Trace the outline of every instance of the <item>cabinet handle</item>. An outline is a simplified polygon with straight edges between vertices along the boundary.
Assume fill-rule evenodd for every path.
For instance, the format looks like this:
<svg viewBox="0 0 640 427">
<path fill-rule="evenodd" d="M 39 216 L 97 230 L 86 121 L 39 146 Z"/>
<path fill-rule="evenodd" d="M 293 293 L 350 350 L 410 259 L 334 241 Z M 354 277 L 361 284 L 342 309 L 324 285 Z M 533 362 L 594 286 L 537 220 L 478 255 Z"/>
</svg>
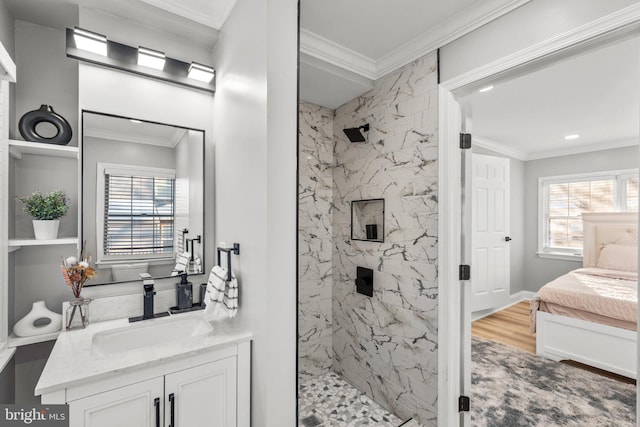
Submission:
<svg viewBox="0 0 640 427">
<path fill-rule="evenodd" d="M 160 427 L 160 398 L 155 398 L 154 401 L 155 410 L 156 422 L 156 427 Z"/>
<path fill-rule="evenodd" d="M 174 419 L 175 415 L 175 398 L 174 393 L 170 393 L 172 394 L 169 394 L 168 398 L 170 402 L 170 423 L 169 427 L 175 427 L 175 423 Z"/>
</svg>

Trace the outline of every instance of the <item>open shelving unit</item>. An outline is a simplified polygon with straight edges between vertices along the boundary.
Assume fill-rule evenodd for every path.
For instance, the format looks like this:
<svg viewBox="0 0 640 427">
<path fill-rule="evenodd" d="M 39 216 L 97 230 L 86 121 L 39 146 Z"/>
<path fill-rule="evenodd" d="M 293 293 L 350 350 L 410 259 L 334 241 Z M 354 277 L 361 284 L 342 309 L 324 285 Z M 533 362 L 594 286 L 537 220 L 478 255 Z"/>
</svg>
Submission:
<svg viewBox="0 0 640 427">
<path fill-rule="evenodd" d="M 78 159 L 79 155 L 79 147 L 56 145 L 15 140 L 9 140 L 9 155 L 14 158 L 21 159 L 24 154 L 45 155 L 54 157 L 73 158 Z"/>
<path fill-rule="evenodd" d="M 44 156 L 51 159 L 51 163 L 62 159 L 79 160 L 79 147 L 48 144 L 8 139 L 2 142 L 4 150 L 4 162 L 13 160 L 20 162 L 31 156 Z M 51 240 L 38 240 L 31 238 L 15 237 L 6 240 L 6 254 L 30 247 L 42 247 L 62 245 L 72 245 L 77 247 L 79 241 L 78 237 L 62 237 Z M 32 344 L 55 340 L 62 331 L 27 337 L 19 337 L 12 333 L 8 334 L 6 342 L 7 349 L 14 353 L 16 348 Z M 7 184 L 10 179 L 9 168 L 5 168 L 3 180 Z M 12 226 L 7 222 L 3 226 L 5 230 L 5 239 Z M 4 191 L 3 202 L 9 205 L 8 192 Z M 8 332 L 12 330 L 13 325 L 8 324 Z M 18 288 L 15 283 L 9 285 Z M 73 193 L 70 197 L 77 197 Z"/>
<path fill-rule="evenodd" d="M 39 246 L 62 245 L 69 245 L 73 244 L 77 245 L 78 241 L 78 237 L 70 237 L 66 238 L 60 238 L 53 240 L 37 240 L 32 238 L 28 239 L 8 239 L 9 252 L 12 252 L 26 246 Z"/>
</svg>

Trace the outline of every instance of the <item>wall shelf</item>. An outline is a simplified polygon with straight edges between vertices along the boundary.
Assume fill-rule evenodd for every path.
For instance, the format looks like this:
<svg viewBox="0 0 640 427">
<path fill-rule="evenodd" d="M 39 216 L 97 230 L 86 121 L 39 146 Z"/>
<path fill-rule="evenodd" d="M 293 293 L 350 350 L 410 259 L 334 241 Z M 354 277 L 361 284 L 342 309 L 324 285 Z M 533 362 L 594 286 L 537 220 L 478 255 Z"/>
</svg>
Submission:
<svg viewBox="0 0 640 427">
<path fill-rule="evenodd" d="M 51 144 L 30 142 L 15 140 L 9 140 L 9 154 L 14 158 L 21 159 L 23 154 L 31 154 L 78 159 L 79 155 L 79 151 L 78 147 L 57 145 Z"/>
<path fill-rule="evenodd" d="M 73 244 L 77 245 L 78 241 L 78 237 L 70 237 L 66 238 L 60 238 L 52 240 L 37 240 L 32 238 L 30 239 L 9 239 L 8 244 L 10 253 L 25 246 L 39 246 L 62 245 L 71 245 Z"/>
<path fill-rule="evenodd" d="M 11 333 L 8 338 L 8 348 L 14 348 L 27 345 L 32 344 L 54 340 L 56 340 L 58 336 L 62 331 L 56 331 L 56 332 L 45 334 L 27 337 L 18 337 Z"/>
</svg>

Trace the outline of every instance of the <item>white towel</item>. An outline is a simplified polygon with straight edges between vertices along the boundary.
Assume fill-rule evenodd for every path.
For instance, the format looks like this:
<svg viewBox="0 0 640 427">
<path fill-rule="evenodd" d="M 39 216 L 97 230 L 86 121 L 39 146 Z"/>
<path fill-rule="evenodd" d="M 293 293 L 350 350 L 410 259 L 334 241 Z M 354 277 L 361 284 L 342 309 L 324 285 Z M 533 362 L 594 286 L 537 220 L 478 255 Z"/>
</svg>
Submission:
<svg viewBox="0 0 640 427">
<path fill-rule="evenodd" d="M 187 266 L 189 262 L 190 258 L 190 253 L 185 251 L 181 253 L 176 256 L 176 263 L 174 268 L 172 272 L 171 271 L 171 276 L 176 276 L 182 272 L 187 272 Z"/>
<path fill-rule="evenodd" d="M 208 281 L 204 301 L 206 306 L 204 311 L 205 315 L 211 314 L 218 315 L 221 310 L 225 310 L 228 317 L 235 317 L 238 307 L 238 282 L 233 272 L 230 281 L 227 281 L 227 270 L 221 266 L 216 266 L 211 270 Z"/>
</svg>

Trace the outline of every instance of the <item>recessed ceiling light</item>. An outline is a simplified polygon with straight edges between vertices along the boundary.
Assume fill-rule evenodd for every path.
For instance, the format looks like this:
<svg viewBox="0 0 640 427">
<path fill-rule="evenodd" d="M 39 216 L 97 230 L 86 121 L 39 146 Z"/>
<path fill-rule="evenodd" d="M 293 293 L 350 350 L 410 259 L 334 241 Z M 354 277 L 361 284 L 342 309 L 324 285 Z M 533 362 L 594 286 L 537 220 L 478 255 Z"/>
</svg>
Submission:
<svg viewBox="0 0 640 427">
<path fill-rule="evenodd" d="M 130 122 L 138 124 L 142 123 L 142 121 L 140 120 L 134 119 L 130 119 L 129 118 Z"/>
<path fill-rule="evenodd" d="M 480 89 L 479 90 L 480 94 L 481 93 L 487 92 L 493 89 L 494 87 L 493 85 L 489 85 L 489 86 L 484 87 Z"/>
<path fill-rule="evenodd" d="M 151 49 L 145 48 L 140 46 L 138 49 L 138 65 L 139 65 L 159 70 L 163 70 L 165 63 L 165 53 Z"/>
<path fill-rule="evenodd" d="M 208 66 L 193 62 L 192 62 L 188 72 L 188 78 L 200 81 L 206 83 L 210 83 L 213 78 L 215 72 L 213 68 Z"/>
<path fill-rule="evenodd" d="M 106 36 L 76 27 L 74 27 L 74 39 L 76 46 L 76 48 L 90 52 L 103 56 L 107 56 L 107 40 Z"/>
<path fill-rule="evenodd" d="M 564 137 L 565 140 L 574 140 L 580 138 L 580 135 L 578 134 L 569 134 Z"/>
</svg>

